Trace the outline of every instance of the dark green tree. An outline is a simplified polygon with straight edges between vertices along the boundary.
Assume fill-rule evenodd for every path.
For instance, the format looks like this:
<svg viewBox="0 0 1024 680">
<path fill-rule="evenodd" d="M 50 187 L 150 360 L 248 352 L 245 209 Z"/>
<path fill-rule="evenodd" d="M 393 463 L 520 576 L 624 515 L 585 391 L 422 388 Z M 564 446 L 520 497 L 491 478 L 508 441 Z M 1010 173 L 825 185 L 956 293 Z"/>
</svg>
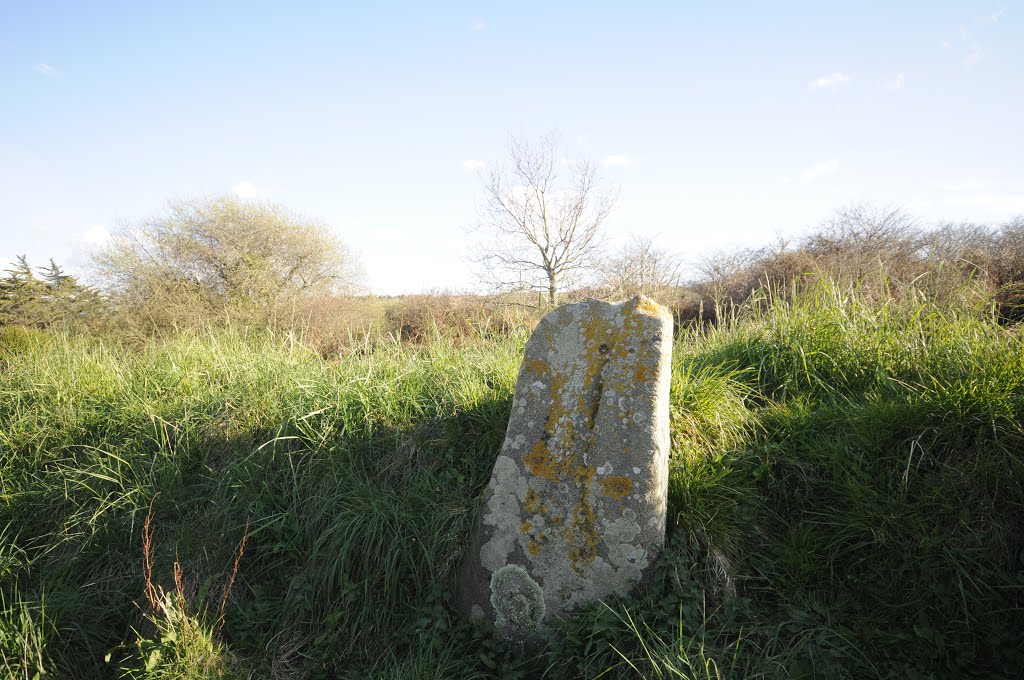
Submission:
<svg viewBox="0 0 1024 680">
<path fill-rule="evenodd" d="M 38 316 L 42 299 L 44 284 L 34 275 L 25 255 L 19 255 L 13 266 L 4 272 L 5 276 L 0 282 L 0 325 L 36 325 L 26 324 L 25 320 Z"/>
<path fill-rule="evenodd" d="M 38 275 L 33 271 L 25 255 L 20 255 L 13 266 L 4 272 L 5 276 L 0 281 L 0 325 L 19 325 L 29 327 L 43 328 L 55 325 L 90 321 L 101 315 L 103 303 L 102 299 L 95 290 L 79 283 L 73 276 L 66 274 L 54 260 L 50 259 L 48 267 L 39 270 Z"/>
</svg>

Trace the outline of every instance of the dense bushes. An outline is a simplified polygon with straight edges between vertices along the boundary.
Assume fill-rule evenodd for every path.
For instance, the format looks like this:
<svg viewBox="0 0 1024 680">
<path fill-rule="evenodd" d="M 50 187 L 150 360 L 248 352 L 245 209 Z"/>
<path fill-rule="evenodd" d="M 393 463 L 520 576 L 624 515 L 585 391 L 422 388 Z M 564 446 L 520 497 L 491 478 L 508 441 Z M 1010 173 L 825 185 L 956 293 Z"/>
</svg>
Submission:
<svg viewBox="0 0 1024 680">
<path fill-rule="evenodd" d="M 769 290 L 777 297 L 788 297 L 822 277 L 850 290 L 855 288 L 860 296 L 881 301 L 912 284 L 914 292 L 931 300 L 943 300 L 968 293 L 974 300 L 995 303 L 1005 321 L 1019 320 L 1024 287 L 1024 217 L 1019 217 L 996 228 L 970 223 L 948 224 L 926 227 L 902 211 L 859 205 L 838 211 L 835 217 L 796 241 L 781 240 L 768 246 L 714 254 L 702 260 L 688 287 L 699 297 L 684 304 L 681 316 L 684 320 L 723 318 L 733 306 L 747 302 L 756 291 Z"/>
</svg>

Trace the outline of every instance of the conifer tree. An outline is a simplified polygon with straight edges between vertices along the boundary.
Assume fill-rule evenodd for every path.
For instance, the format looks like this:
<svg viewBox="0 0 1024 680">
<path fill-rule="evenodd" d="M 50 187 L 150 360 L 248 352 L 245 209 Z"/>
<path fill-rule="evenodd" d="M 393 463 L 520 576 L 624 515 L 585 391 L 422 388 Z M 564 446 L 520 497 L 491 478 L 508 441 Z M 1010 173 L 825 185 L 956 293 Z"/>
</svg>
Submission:
<svg viewBox="0 0 1024 680">
<path fill-rule="evenodd" d="M 33 271 L 25 255 L 20 255 L 13 266 L 4 272 L 5 276 L 0 279 L 0 325 L 17 325 L 39 328 L 90 320 L 100 314 L 103 300 L 94 289 L 79 284 L 73 276 L 66 274 L 54 260 L 50 259 L 49 266 L 40 270 L 38 276 Z"/>
</svg>

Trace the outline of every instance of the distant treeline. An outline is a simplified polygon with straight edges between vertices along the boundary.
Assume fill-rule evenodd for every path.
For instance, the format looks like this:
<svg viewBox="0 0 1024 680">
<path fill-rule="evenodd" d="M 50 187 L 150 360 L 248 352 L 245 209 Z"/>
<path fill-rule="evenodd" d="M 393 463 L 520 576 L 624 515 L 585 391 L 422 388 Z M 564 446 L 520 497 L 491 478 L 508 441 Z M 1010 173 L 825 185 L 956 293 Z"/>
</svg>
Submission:
<svg viewBox="0 0 1024 680">
<path fill-rule="evenodd" d="M 426 294 L 393 298 L 359 295 L 359 275 L 333 276 L 331 263 L 318 259 L 314 276 L 302 273 L 304 250 L 292 245 L 296 253 L 290 260 L 279 259 L 288 235 L 257 245 L 241 239 L 178 239 L 160 262 L 144 262 L 126 248 L 98 259 L 101 289 L 84 286 L 54 263 L 34 270 L 23 255 L 0 279 L 0 325 L 74 328 L 131 339 L 142 339 L 175 331 L 230 327 L 240 330 L 292 330 L 327 355 L 382 341 L 423 342 L 440 334 L 462 339 L 503 334 L 532 327 L 548 303 L 544 296 L 529 290 L 491 295 Z M 901 210 L 856 206 L 838 211 L 833 218 L 801 238 L 706 256 L 684 273 L 680 256 L 655 246 L 651 239 L 635 239 L 606 259 L 587 285 L 565 293 L 566 302 L 584 297 L 623 298 L 642 292 L 673 308 L 678 324 L 715 323 L 757 294 L 767 303 L 793 294 L 823 278 L 880 301 L 908 290 L 934 301 L 953 299 L 973 305 L 991 305 L 1005 324 L 1024 319 L 1024 215 L 997 226 L 966 222 L 925 225 Z M 252 208 L 230 204 L 216 209 L 234 211 Z M 210 209 L 189 205 L 191 211 Z"/>
</svg>

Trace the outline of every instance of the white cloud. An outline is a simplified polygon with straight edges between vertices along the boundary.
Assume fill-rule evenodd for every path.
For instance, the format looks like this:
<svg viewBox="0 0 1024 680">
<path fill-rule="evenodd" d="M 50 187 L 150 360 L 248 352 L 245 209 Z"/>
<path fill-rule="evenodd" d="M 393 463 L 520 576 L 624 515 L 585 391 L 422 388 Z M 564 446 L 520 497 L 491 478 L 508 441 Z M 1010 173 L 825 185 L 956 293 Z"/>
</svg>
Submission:
<svg viewBox="0 0 1024 680">
<path fill-rule="evenodd" d="M 975 66 L 985 57 L 985 53 L 981 48 L 976 45 L 973 45 L 971 52 L 968 53 L 965 59 L 965 63 L 969 66 Z"/>
<path fill-rule="evenodd" d="M 0 257 L 0 276 L 3 276 L 5 271 L 12 268 L 16 260 L 3 257 Z"/>
<path fill-rule="evenodd" d="M 1006 194 L 991 192 L 978 192 L 946 198 L 942 201 L 945 205 L 970 209 L 983 215 L 1001 215 L 1007 218 L 1011 216 L 1024 213 L 1024 194 Z"/>
<path fill-rule="evenodd" d="M 471 25 L 472 30 L 477 31 L 483 30 L 486 26 L 486 22 L 482 20 L 474 20 Z"/>
<path fill-rule="evenodd" d="M 903 204 L 904 208 L 911 213 L 930 210 L 934 204 L 931 200 L 916 198 Z"/>
<path fill-rule="evenodd" d="M 88 228 L 82 235 L 79 240 L 79 244 L 86 249 L 101 247 L 107 243 L 111 238 L 111 233 L 104 227 L 100 225 L 95 225 Z"/>
<path fill-rule="evenodd" d="M 948 186 L 943 189 L 946 191 L 951 192 L 976 191 L 985 188 L 986 184 L 984 182 L 977 180 L 966 180 L 957 184 Z"/>
<path fill-rule="evenodd" d="M 836 88 L 849 82 L 851 78 L 849 75 L 839 72 L 833 73 L 808 82 L 809 89 Z"/>
<path fill-rule="evenodd" d="M 969 179 L 944 187 L 937 187 L 927 195 L 919 196 L 913 201 L 904 204 L 905 208 L 931 218 L 944 220 L 953 219 L 964 219 L 999 223 L 1024 213 L 1024 194 L 1017 190 L 1017 186 L 1005 185 L 1001 187 L 976 179 Z"/>
<path fill-rule="evenodd" d="M 942 46 L 945 50 L 949 50 L 952 46 L 950 42 L 945 40 L 942 44 Z"/>
<path fill-rule="evenodd" d="M 905 80 L 904 75 L 901 73 L 896 76 L 895 80 L 887 81 L 884 84 L 885 89 L 894 90 L 898 90 L 903 89 L 905 84 Z"/>
<path fill-rule="evenodd" d="M 476 172 L 483 169 L 486 165 L 484 161 L 478 160 L 471 159 L 463 161 L 463 166 L 466 171 L 471 172 Z"/>
<path fill-rule="evenodd" d="M 1009 6 L 1004 4 L 1001 8 L 992 14 L 991 17 L 993 23 L 998 23 L 1001 17 L 1005 12 Z"/>
<path fill-rule="evenodd" d="M 57 72 L 55 68 L 45 63 L 39 63 L 32 68 L 38 73 L 44 76 L 51 76 L 56 75 Z"/>
<path fill-rule="evenodd" d="M 621 167 L 629 165 L 631 161 L 627 156 L 621 155 L 610 155 L 601 160 L 601 164 L 607 167 Z"/>
<path fill-rule="evenodd" d="M 839 168 L 839 162 L 835 159 L 818 163 L 810 167 L 806 168 L 799 173 L 799 181 L 804 184 L 812 182 L 821 176 L 838 172 Z"/>
<path fill-rule="evenodd" d="M 111 238 L 111 233 L 104 227 L 100 225 L 92 225 L 80 234 L 76 240 L 72 242 L 71 254 L 65 263 L 70 274 L 80 277 L 84 283 L 92 283 L 88 280 L 89 270 L 89 263 L 93 255 L 97 253 Z"/>
<path fill-rule="evenodd" d="M 256 185 L 250 181 L 244 180 L 234 185 L 231 189 L 239 199 L 247 200 L 257 198 L 264 197 L 268 194 L 265 189 Z"/>
</svg>

